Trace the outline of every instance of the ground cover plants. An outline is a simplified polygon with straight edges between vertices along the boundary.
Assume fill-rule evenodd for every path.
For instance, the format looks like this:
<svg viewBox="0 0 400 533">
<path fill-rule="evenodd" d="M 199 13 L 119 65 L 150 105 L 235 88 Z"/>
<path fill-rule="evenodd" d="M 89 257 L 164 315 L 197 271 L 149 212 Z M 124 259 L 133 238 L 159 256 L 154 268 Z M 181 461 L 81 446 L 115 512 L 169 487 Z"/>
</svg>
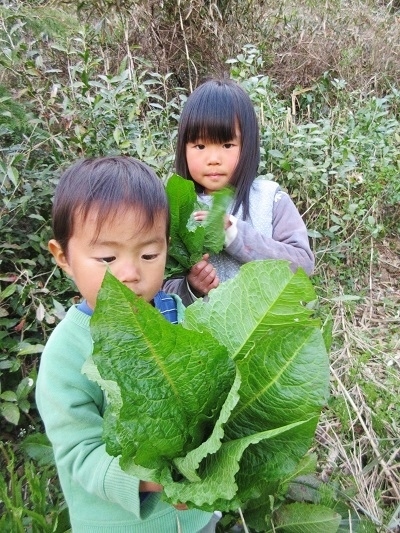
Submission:
<svg viewBox="0 0 400 533">
<path fill-rule="evenodd" d="M 300 19 L 310 31 L 311 18 L 304 15 L 317 12 L 317 2 L 307 2 L 307 9 L 288 12 L 290 5 L 286 1 L 276 11 L 276 41 L 267 26 L 257 42 L 244 42 L 212 64 L 214 72 L 219 68 L 244 85 L 254 103 L 261 127 L 262 155 L 260 174 L 274 178 L 289 192 L 305 217 L 316 256 L 316 271 L 311 280 L 318 297 L 314 312 L 323 324 L 332 323 L 330 362 L 330 399 L 321 414 L 315 438 L 310 447 L 314 473 L 299 478 L 269 504 L 276 512 L 284 501 L 321 503 L 351 515 L 340 531 L 354 531 L 358 517 L 368 519 L 379 533 L 399 529 L 399 439 L 398 380 L 400 360 L 399 217 L 399 113 L 400 96 L 391 52 L 378 71 L 378 48 L 372 40 L 362 41 L 362 35 L 376 32 L 376 22 L 389 29 L 380 49 L 395 51 L 396 14 L 394 1 L 385 9 L 382 2 L 371 5 L 358 34 L 351 13 L 363 8 L 366 14 L 366 4 L 341 2 L 342 27 L 329 2 L 325 16 L 321 11 L 313 38 L 296 50 L 295 41 L 302 29 Z M 187 76 L 189 47 L 179 71 L 162 72 L 153 57 L 129 45 L 133 20 L 119 19 L 115 24 L 115 40 L 93 24 L 85 25 L 63 6 L 33 1 L 0 6 L 0 385 L 1 462 L 0 499 L 2 531 L 66 531 L 65 514 L 49 449 L 35 407 L 33 394 L 40 354 L 51 330 L 78 296 L 72 283 L 63 276 L 50 260 L 45 244 L 50 236 L 51 197 L 61 169 L 83 155 L 123 153 L 144 159 L 165 181 L 173 172 L 173 153 L 177 119 L 191 82 L 198 82 L 193 68 Z M 335 29 L 342 40 L 348 31 L 355 39 L 353 48 L 342 42 L 342 61 L 311 68 L 311 47 L 325 50 L 318 40 L 324 18 L 331 37 Z M 368 49 L 374 51 L 375 79 L 372 84 L 362 66 Z M 226 532 L 238 519 L 237 513 L 226 512 L 220 526 Z M 290 33 L 286 59 L 276 55 Z M 293 61 L 306 56 L 308 68 L 297 69 Z M 222 21 L 215 31 L 223 32 Z"/>
</svg>

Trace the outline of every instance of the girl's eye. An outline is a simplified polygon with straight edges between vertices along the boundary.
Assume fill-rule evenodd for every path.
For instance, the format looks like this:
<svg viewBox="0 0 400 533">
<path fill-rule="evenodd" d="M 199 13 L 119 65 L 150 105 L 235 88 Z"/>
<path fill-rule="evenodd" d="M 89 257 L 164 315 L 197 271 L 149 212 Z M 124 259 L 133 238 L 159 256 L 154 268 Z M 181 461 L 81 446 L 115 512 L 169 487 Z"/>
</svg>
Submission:
<svg viewBox="0 0 400 533">
<path fill-rule="evenodd" d="M 204 144 L 197 144 L 196 146 L 195 144 L 195 148 L 197 148 L 198 150 L 202 150 L 206 147 L 205 146 Z"/>
<path fill-rule="evenodd" d="M 113 260 L 114 262 L 116 258 L 115 256 L 112 256 L 108 257 L 100 258 L 99 261 L 105 263 L 105 264 L 109 264 L 113 262 Z"/>
<path fill-rule="evenodd" d="M 234 147 L 234 143 L 226 143 L 222 146 L 224 146 L 224 148 L 229 148 L 227 149 Z"/>
<path fill-rule="evenodd" d="M 158 257 L 158 254 L 146 254 L 142 256 L 143 259 L 147 261 L 155 259 Z"/>
</svg>

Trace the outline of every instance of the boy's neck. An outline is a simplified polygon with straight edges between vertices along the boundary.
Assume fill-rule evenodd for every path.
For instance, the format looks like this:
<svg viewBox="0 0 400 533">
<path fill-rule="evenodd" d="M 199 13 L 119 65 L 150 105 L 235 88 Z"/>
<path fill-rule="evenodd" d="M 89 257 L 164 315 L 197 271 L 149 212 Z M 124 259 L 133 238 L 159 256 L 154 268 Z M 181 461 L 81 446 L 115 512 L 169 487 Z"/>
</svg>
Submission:
<svg viewBox="0 0 400 533">
<path fill-rule="evenodd" d="M 77 309 L 87 315 L 92 316 L 93 312 L 93 309 L 88 305 L 86 300 L 84 300 L 77 305 Z"/>
</svg>

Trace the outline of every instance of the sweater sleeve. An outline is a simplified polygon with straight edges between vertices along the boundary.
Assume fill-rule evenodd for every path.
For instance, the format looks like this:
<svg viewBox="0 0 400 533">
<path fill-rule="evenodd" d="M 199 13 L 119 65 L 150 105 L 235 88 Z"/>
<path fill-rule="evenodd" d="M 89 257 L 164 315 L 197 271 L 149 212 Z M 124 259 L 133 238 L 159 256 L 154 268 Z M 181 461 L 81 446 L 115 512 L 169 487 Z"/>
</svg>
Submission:
<svg viewBox="0 0 400 533">
<path fill-rule="evenodd" d="M 272 239 L 260 233 L 245 221 L 237 220 L 237 231 L 236 236 L 233 240 L 224 250 L 241 263 L 264 259 L 281 259 L 289 261 L 293 270 L 302 267 L 308 275 L 312 274 L 314 267 L 314 257 L 309 244 L 306 227 L 296 207 L 290 197 L 280 189 L 275 196 L 272 225 Z"/>
<path fill-rule="evenodd" d="M 75 323 L 69 321 L 67 316 L 52 334 L 42 355 L 36 390 L 36 402 L 45 426 L 46 432 L 52 444 L 61 483 L 66 496 L 73 499 L 78 486 L 87 493 L 117 504 L 142 519 L 151 513 L 159 498 L 158 494 L 152 492 L 141 507 L 139 495 L 139 480 L 127 474 L 120 468 L 118 459 L 107 454 L 102 438 L 102 415 L 104 400 L 101 388 L 81 373 L 82 365 L 92 349 L 89 332 Z"/>
<path fill-rule="evenodd" d="M 182 301 L 183 305 L 187 307 L 191 304 L 198 299 L 193 293 L 190 289 L 186 276 L 184 277 L 176 278 L 172 278 L 165 281 L 162 287 L 162 290 L 168 293 L 172 293 L 178 295 Z"/>
</svg>

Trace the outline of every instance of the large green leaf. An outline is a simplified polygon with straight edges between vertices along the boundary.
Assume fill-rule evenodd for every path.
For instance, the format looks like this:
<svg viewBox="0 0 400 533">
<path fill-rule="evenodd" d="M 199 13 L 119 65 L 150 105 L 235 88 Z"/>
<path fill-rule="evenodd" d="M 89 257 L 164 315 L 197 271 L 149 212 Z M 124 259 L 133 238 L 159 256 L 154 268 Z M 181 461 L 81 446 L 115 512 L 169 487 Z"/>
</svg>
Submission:
<svg viewBox="0 0 400 533">
<path fill-rule="evenodd" d="M 233 190 L 229 188 L 225 188 L 213 193 L 213 200 L 212 207 L 207 217 L 203 223 L 205 230 L 204 251 L 208 252 L 219 253 L 223 248 L 225 237 L 224 229 L 225 221 L 224 219 L 227 212 L 233 196 Z"/>
<path fill-rule="evenodd" d="M 210 435 L 219 416 L 221 407 L 234 380 L 235 375 L 234 364 L 223 347 L 208 334 L 194 334 L 178 325 L 172 325 L 162 317 L 160 313 L 107 273 L 98 298 L 91 325 L 94 342 L 93 360 L 102 378 L 101 384 L 109 393 L 110 404 L 108 410 L 113 413 L 105 416 L 105 441 L 109 440 L 114 451 L 115 441 L 119 442 L 123 462 L 127 464 L 133 460 L 148 468 L 156 469 L 176 457 L 196 447 Z"/>
<path fill-rule="evenodd" d="M 276 524 L 275 531 L 283 531 L 286 533 L 337 533 L 341 520 L 341 515 L 327 507 L 319 505 L 312 505 L 304 503 L 299 503 L 295 503 L 282 506 L 276 513 Z"/>
<path fill-rule="evenodd" d="M 201 260 L 200 252 L 203 248 L 204 238 L 204 229 L 201 225 L 194 226 L 188 230 L 187 225 L 194 210 L 197 202 L 197 197 L 192 180 L 186 180 L 175 174 L 173 174 L 168 180 L 166 187 L 166 192 L 168 197 L 170 212 L 170 242 L 168 255 L 180 264 L 183 271 L 188 269 L 195 263 L 191 263 L 191 257 L 196 249 Z M 170 266 L 167 262 L 167 274 Z"/>
<path fill-rule="evenodd" d="M 327 401 L 329 381 L 328 359 L 319 322 L 313 319 L 306 304 L 316 298 L 310 281 L 302 271 L 292 273 L 284 261 L 257 261 L 243 266 L 236 277 L 213 291 L 208 302 L 200 301 L 187 309 L 184 327 L 170 324 L 153 308 L 138 298 L 109 274 L 105 277 L 92 320 L 93 337 L 95 341 L 93 359 L 96 366 L 89 369 L 89 375 L 107 391 L 109 405 L 106 412 L 104 436 L 110 453 L 121 456 L 121 465 L 129 474 L 161 483 L 167 500 L 207 509 L 231 510 L 255 502 L 253 509 L 260 508 L 277 486 L 298 472 L 298 464 L 310 446 L 321 409 Z"/>
<path fill-rule="evenodd" d="M 296 421 L 314 419 L 314 423 L 303 426 L 288 437 L 270 440 L 260 443 L 255 454 L 252 448 L 246 451 L 242 460 L 242 467 L 237 481 L 240 487 L 255 486 L 257 478 L 270 481 L 288 476 L 296 466 L 296 462 L 306 453 L 314 434 L 319 413 L 327 401 L 329 390 L 329 366 L 322 335 L 318 328 L 307 326 L 284 327 L 269 330 L 237 365 L 242 377 L 242 386 L 239 391 L 240 399 L 225 427 L 225 439 L 234 439 L 240 436 L 287 425 Z"/>
<path fill-rule="evenodd" d="M 215 509 L 226 511 L 236 509 L 244 503 L 243 497 L 244 493 L 239 490 L 235 479 L 241 465 L 240 460 L 246 449 L 261 442 L 272 440 L 278 436 L 290 438 L 287 433 L 297 430 L 306 422 L 298 422 L 291 425 L 250 435 L 239 439 L 223 443 L 219 450 L 214 454 L 207 456 L 200 470 L 200 478 L 197 482 L 182 481 L 175 483 L 169 476 L 161 480 L 164 486 L 165 495 L 173 502 L 185 502 L 189 505 L 211 511 Z"/>
<path fill-rule="evenodd" d="M 249 262 L 240 268 L 240 275 L 220 285 L 217 290 L 210 291 L 209 302 L 206 306 L 200 298 L 186 310 L 184 326 L 192 330 L 201 331 L 207 331 L 227 347 L 232 357 L 236 359 L 244 357 L 250 347 L 256 344 L 261 336 L 271 327 L 276 328 L 282 326 L 315 326 L 319 323 L 311 318 L 312 311 L 304 305 L 316 298 L 314 290 L 308 277 L 302 269 L 298 269 L 296 273 L 291 272 L 287 261 L 266 260 Z"/>
</svg>

